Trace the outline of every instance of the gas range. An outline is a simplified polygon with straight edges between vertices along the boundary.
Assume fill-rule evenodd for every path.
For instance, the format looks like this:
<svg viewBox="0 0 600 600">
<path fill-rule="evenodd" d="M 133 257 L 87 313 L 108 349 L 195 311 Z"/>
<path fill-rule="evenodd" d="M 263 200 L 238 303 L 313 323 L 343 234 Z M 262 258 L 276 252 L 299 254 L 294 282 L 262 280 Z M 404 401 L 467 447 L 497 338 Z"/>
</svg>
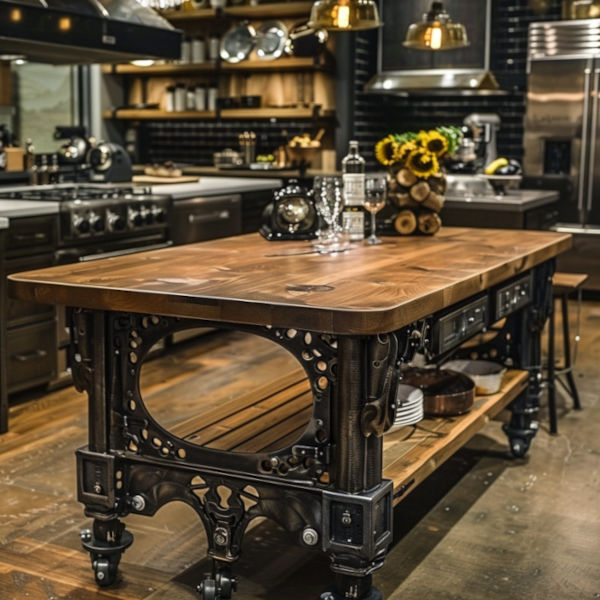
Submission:
<svg viewBox="0 0 600 600">
<path fill-rule="evenodd" d="M 1 193 L 0 197 L 6 199 L 45 201 L 51 201 L 60 203 L 60 221 L 59 244 L 65 246 L 110 242 L 126 238 L 130 239 L 158 232 L 166 233 L 171 197 L 166 195 L 152 194 L 149 189 L 129 186 L 81 184 L 61 184 L 53 186 L 43 186 L 15 188 L 8 192 Z"/>
</svg>

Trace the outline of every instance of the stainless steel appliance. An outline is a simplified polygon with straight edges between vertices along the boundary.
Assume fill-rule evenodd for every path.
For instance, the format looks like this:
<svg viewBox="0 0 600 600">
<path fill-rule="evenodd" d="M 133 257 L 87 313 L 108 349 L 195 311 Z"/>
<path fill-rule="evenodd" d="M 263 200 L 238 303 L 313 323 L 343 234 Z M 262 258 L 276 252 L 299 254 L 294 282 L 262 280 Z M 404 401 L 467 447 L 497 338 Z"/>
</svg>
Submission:
<svg viewBox="0 0 600 600">
<path fill-rule="evenodd" d="M 554 229 L 574 234 L 574 250 L 559 258 L 559 269 L 569 271 L 586 272 L 591 275 L 585 287 L 600 291 L 600 170 L 596 168 L 600 155 L 600 19 L 535 23 L 530 26 L 528 63 L 529 83 L 525 124 L 525 152 L 524 169 L 527 176 L 539 178 L 542 183 L 567 177 L 571 182 L 571 192 L 564 195 L 560 207 L 560 222 Z"/>
<path fill-rule="evenodd" d="M 141 58 L 179 58 L 181 49 L 181 32 L 176 30 L 156 12 L 134 0 L 0 0 L 0 53 L 16 57 L 27 58 L 38 62 L 74 64 L 109 62 L 123 62 Z"/>
<path fill-rule="evenodd" d="M 24 263 L 11 271 L 25 270 L 29 268 L 90 261 L 108 257 L 166 247 L 172 244 L 168 238 L 168 223 L 171 200 L 169 196 L 152 194 L 146 189 L 138 189 L 108 185 L 104 186 L 62 184 L 58 185 L 16 188 L 11 191 L 0 194 L 0 199 L 15 199 L 60 202 L 60 209 L 56 247 L 45 255 L 43 263 Z M 58 380 L 67 376 L 66 348 L 69 340 L 64 307 L 59 307 L 56 322 L 57 335 L 49 338 L 46 329 L 40 329 L 39 335 L 43 335 L 50 340 L 43 348 L 45 357 L 58 363 Z M 42 343 L 29 340 L 38 354 L 34 357 L 40 362 L 38 349 Z M 31 240 L 37 240 L 45 231 L 31 232 Z M 9 391 L 30 387 L 29 381 L 24 381 L 20 388 L 13 386 Z M 39 320 L 40 306 L 35 309 L 35 318 Z M 31 362 L 33 354 L 21 352 Z M 54 350 L 58 346 L 58 359 Z"/>
</svg>

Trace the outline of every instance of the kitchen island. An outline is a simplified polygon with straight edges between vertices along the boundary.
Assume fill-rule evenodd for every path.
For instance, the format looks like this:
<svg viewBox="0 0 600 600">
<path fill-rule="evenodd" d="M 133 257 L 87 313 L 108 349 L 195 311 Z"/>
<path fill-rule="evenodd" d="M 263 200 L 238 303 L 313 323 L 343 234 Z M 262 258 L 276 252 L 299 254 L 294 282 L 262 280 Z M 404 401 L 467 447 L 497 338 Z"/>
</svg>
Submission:
<svg viewBox="0 0 600 600">
<path fill-rule="evenodd" d="M 94 530 L 83 535 L 84 547 L 90 552 L 99 585 L 113 583 L 121 554 L 134 541 L 120 519 L 132 512 L 150 516 L 166 503 L 178 499 L 194 507 L 205 526 L 216 571 L 201 584 L 203 599 L 230 598 L 234 579 L 228 567 L 239 555 L 242 536 L 254 517 L 267 516 L 298 535 L 298 543 L 320 547 L 331 559 L 336 581 L 328 599 L 376 599 L 382 597 L 371 586 L 371 574 L 383 565 L 392 534 L 391 507 L 504 406 L 509 405 L 513 417 L 505 427 L 514 455 L 524 456 L 535 433 L 540 391 L 540 334 L 550 307 L 554 257 L 570 247 L 570 236 L 556 233 L 445 228 L 437 237 L 389 238 L 379 247 L 357 246 L 338 256 L 313 254 L 309 243 L 272 244 L 252 235 L 109 259 L 90 265 L 72 265 L 10 276 L 10 292 L 23 300 L 72 305 L 72 366 L 77 387 L 88 392 L 90 416 L 89 446 L 78 452 L 79 498 L 94 521 Z M 273 451 L 265 437 L 276 423 L 254 434 L 263 441 L 252 453 L 235 452 L 231 446 L 217 450 L 192 442 L 194 436 L 172 434 L 152 418 L 139 391 L 140 368 L 154 343 L 169 334 L 201 325 L 215 326 L 249 332 L 273 341 L 293 353 L 308 379 L 312 414 L 307 428 L 286 448 Z M 503 318 L 497 337 L 477 350 L 514 367 L 504 391 L 479 402 L 470 414 L 438 424 L 440 435 L 408 449 L 386 437 L 386 456 L 382 437 L 393 419 L 398 365 L 422 350 L 431 359 L 445 359 L 465 341 Z M 265 391 L 266 400 L 294 386 L 293 380 L 277 390 Z M 226 503 L 219 494 L 223 487 L 229 491 Z"/>
</svg>

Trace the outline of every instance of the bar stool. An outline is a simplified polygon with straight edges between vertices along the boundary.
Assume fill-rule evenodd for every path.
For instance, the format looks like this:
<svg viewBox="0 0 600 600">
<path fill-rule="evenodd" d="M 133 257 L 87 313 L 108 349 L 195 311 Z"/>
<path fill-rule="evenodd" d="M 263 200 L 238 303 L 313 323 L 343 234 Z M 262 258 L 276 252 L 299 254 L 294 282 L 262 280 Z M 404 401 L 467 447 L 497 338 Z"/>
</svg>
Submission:
<svg viewBox="0 0 600 600">
<path fill-rule="evenodd" d="M 582 286 L 588 278 L 588 274 L 564 273 L 559 272 L 554 274 L 553 283 L 553 302 L 558 298 L 561 303 L 563 333 L 564 365 L 557 368 L 555 364 L 555 305 L 553 308 L 549 324 L 548 373 L 548 405 L 550 424 L 550 433 L 557 434 L 556 385 L 556 380 L 560 383 L 567 393 L 572 397 L 574 408 L 579 411 L 581 407 L 577 388 L 573 375 L 573 363 L 571 353 L 570 334 L 568 312 L 568 301 L 570 293 L 577 291 L 579 310 L 581 306 Z M 563 374 L 566 379 L 566 384 L 562 378 Z M 577 328 L 577 335 L 579 334 L 579 324 Z"/>
</svg>

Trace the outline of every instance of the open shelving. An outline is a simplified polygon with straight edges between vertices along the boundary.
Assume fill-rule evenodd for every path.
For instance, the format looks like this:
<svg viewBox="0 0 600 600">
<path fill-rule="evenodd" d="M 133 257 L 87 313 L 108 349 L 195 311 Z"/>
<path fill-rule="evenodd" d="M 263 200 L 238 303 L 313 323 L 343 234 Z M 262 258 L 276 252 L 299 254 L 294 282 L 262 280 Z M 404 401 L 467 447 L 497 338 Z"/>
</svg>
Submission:
<svg viewBox="0 0 600 600">
<path fill-rule="evenodd" d="M 249 5 L 229 6 L 222 9 L 204 8 L 190 10 L 166 11 L 162 13 L 165 18 L 174 23 L 195 20 L 213 19 L 220 16 L 233 18 L 250 19 L 275 18 L 295 17 L 304 16 L 309 14 L 313 3 L 312 1 L 293 1 L 291 2 L 280 2 L 263 4 L 259 4 L 255 6 Z"/>
</svg>

